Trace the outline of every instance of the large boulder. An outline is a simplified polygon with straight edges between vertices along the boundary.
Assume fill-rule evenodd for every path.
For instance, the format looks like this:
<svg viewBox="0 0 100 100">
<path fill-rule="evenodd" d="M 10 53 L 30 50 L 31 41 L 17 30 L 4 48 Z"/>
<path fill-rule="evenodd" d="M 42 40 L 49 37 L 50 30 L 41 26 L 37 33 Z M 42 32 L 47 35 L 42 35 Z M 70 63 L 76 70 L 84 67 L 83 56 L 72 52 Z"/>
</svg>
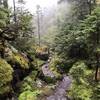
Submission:
<svg viewBox="0 0 100 100">
<path fill-rule="evenodd" d="M 37 47 L 36 50 L 36 57 L 42 59 L 43 60 L 47 60 L 49 57 L 49 53 L 48 48 L 44 46 L 45 47 Z"/>
</svg>

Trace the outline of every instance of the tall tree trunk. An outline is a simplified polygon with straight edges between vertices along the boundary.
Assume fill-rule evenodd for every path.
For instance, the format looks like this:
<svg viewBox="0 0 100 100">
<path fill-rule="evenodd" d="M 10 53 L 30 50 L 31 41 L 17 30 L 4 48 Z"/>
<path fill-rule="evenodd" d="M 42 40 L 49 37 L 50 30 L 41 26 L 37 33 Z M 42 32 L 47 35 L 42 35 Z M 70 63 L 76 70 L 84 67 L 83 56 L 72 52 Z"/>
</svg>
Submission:
<svg viewBox="0 0 100 100">
<path fill-rule="evenodd" d="M 16 13 L 16 9 L 15 0 L 13 0 L 13 4 L 14 10 L 14 22 L 16 23 L 17 22 Z"/>
<path fill-rule="evenodd" d="M 95 79 L 97 82 L 98 80 L 98 76 L 99 64 L 100 66 L 99 61 L 99 56 L 97 52 L 96 57 L 97 62 L 96 66 Z"/>
<path fill-rule="evenodd" d="M 95 76 L 95 80 L 98 81 L 98 77 L 97 79 L 98 75 L 98 72 L 100 64 L 99 59 L 99 53 L 100 52 L 96 51 L 96 69 Z M 97 27 L 96 31 L 97 29 L 96 38 L 96 46 L 98 49 L 100 39 L 100 35 L 99 22 L 97 22 Z"/>
<path fill-rule="evenodd" d="M 91 6 L 91 1 L 92 0 L 88 1 L 89 9 L 89 13 L 91 16 L 92 5 Z"/>
<path fill-rule="evenodd" d="M 37 28 L 38 34 L 38 38 L 39 40 L 38 39 L 39 45 L 40 47 L 41 43 L 41 41 L 40 37 L 41 39 L 40 32 L 40 7 L 41 6 L 37 5 L 37 23 L 38 27 L 37 25 L 38 30 Z"/>
</svg>

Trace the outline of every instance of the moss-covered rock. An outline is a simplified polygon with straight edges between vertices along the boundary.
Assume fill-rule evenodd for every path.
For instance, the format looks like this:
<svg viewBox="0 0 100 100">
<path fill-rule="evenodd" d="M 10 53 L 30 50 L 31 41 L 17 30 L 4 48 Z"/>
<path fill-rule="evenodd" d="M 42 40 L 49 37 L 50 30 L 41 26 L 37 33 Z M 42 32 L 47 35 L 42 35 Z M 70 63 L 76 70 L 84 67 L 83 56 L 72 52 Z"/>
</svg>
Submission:
<svg viewBox="0 0 100 100">
<path fill-rule="evenodd" d="M 48 47 L 47 46 L 44 46 L 40 47 L 36 47 L 36 57 L 42 59 L 43 60 L 47 60 L 49 56 L 48 49 Z"/>
<path fill-rule="evenodd" d="M 2 94 L 9 91 L 10 89 L 9 83 L 10 83 L 13 77 L 12 78 L 13 71 L 12 67 L 4 60 L 0 58 L 0 94 Z"/>
<path fill-rule="evenodd" d="M 15 65 L 15 67 L 17 63 L 17 66 L 21 67 L 23 69 L 29 69 L 29 65 L 28 62 L 29 64 L 29 59 L 26 57 L 28 56 L 23 53 L 18 52 L 14 47 L 10 46 L 6 48 L 5 49 L 5 57 L 6 61 L 8 61 L 12 66 Z"/>
<path fill-rule="evenodd" d="M 28 64 L 29 62 L 27 58 L 26 58 L 22 55 L 18 53 L 13 53 L 13 57 L 12 62 L 15 63 L 19 64 L 20 67 L 24 69 L 29 69 L 29 65 Z"/>
<path fill-rule="evenodd" d="M 20 70 L 20 68 L 25 69 L 29 69 L 31 67 L 32 68 L 36 68 L 37 70 L 37 67 L 42 65 L 44 62 L 43 60 L 36 58 L 35 57 L 35 51 L 34 47 L 28 48 L 27 49 L 24 53 L 20 52 L 14 48 L 14 47 L 9 44 L 8 45 L 5 49 L 5 58 L 7 62 L 8 62 L 13 66 L 18 68 L 18 66 Z"/>
</svg>

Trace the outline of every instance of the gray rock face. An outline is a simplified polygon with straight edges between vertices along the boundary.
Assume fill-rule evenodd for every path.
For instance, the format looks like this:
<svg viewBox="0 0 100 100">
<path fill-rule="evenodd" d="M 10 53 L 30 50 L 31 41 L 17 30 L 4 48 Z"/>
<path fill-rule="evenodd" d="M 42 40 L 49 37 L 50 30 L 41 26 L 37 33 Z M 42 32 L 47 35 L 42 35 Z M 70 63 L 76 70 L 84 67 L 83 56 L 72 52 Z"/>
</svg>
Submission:
<svg viewBox="0 0 100 100">
<path fill-rule="evenodd" d="M 48 63 L 42 66 L 42 70 L 44 75 L 52 78 L 55 77 L 55 76 L 51 70 L 50 70 L 48 66 L 50 65 Z"/>
</svg>

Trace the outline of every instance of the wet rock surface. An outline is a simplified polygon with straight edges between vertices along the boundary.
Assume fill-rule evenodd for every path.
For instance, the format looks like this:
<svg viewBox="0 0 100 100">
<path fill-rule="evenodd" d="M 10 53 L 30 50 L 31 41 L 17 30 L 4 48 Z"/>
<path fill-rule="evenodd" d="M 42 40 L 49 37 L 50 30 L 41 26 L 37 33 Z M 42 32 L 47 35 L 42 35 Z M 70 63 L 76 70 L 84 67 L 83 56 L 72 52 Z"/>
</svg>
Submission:
<svg viewBox="0 0 100 100">
<path fill-rule="evenodd" d="M 52 95 L 48 97 L 47 96 L 47 100 L 69 100 L 67 96 L 66 95 L 66 91 L 69 90 L 72 80 L 71 79 L 69 76 L 64 75 L 63 78 L 64 79 L 60 82 L 59 83 L 56 88 L 53 95 Z"/>
</svg>

